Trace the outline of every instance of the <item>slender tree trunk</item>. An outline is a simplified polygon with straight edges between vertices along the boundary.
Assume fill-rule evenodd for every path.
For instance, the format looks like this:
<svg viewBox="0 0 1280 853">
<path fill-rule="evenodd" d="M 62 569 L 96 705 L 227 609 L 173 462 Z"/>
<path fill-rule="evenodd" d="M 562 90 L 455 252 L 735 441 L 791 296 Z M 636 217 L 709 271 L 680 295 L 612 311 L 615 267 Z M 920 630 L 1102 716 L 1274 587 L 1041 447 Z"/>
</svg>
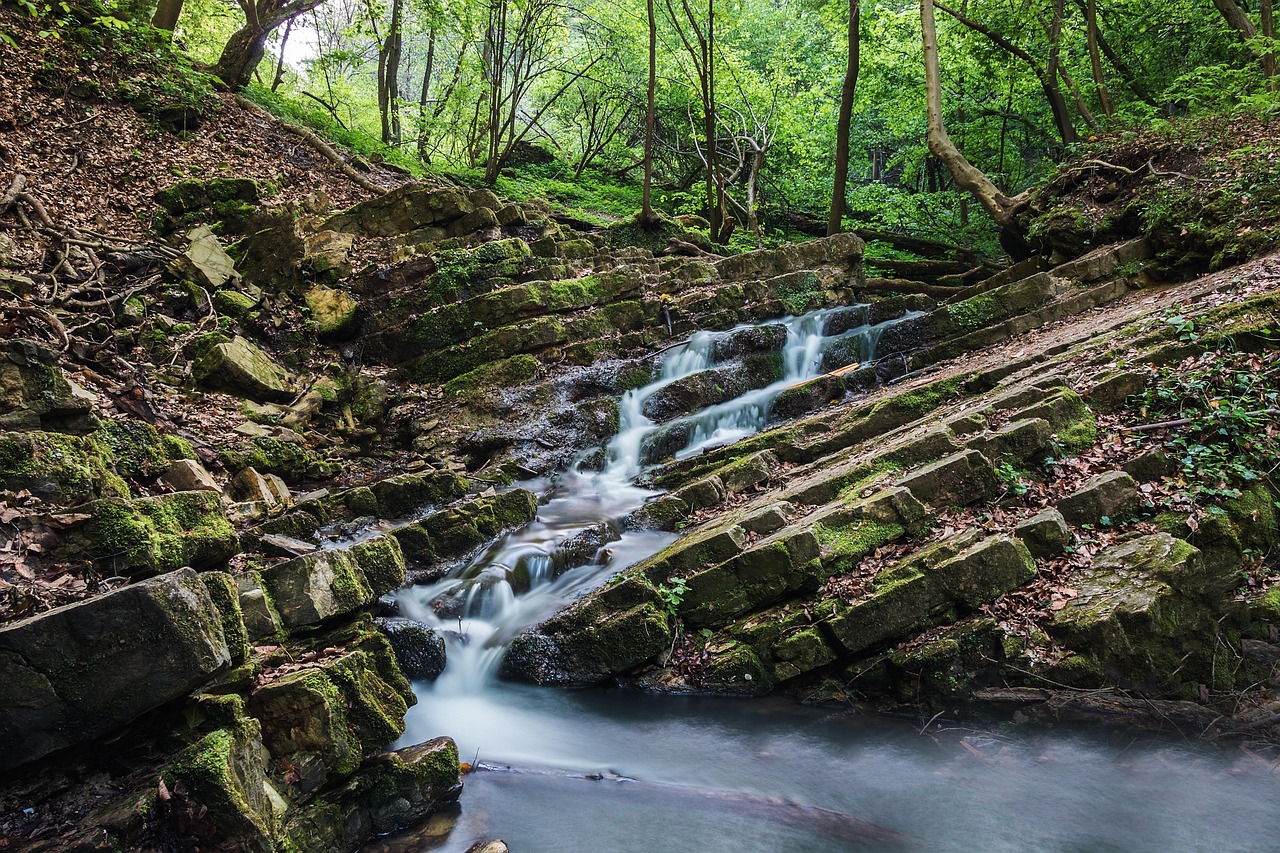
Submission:
<svg viewBox="0 0 1280 853">
<path fill-rule="evenodd" d="M 1276 91 L 1278 82 L 1277 77 L 1277 58 L 1271 42 L 1269 43 L 1262 59 L 1263 68 L 1269 90 Z M 1261 35 L 1270 41 L 1275 39 L 1273 0 L 1260 0 Z"/>
<path fill-rule="evenodd" d="M 157 29 L 171 32 L 175 27 L 180 17 L 183 6 L 184 0 L 159 0 L 151 24 Z"/>
<path fill-rule="evenodd" d="M 435 49 L 437 34 L 434 28 L 430 30 L 425 67 L 419 97 L 418 108 L 419 126 L 418 130 L 417 149 L 419 159 L 425 163 L 430 161 L 426 153 L 426 133 L 427 113 L 426 109 L 431 78 L 433 74 Z"/>
<path fill-rule="evenodd" d="M 276 69 L 271 86 L 271 91 L 276 92 L 282 81 L 283 77 L 285 61 L 285 51 L 293 26 L 295 19 L 291 18 L 286 23 L 280 45 L 279 54 Z"/>
<path fill-rule="evenodd" d="M 942 87 L 937 42 L 937 33 L 933 10 L 933 0 L 921 0 L 922 39 L 926 81 L 928 142 L 929 150 L 947 166 L 958 186 L 972 194 L 997 224 L 1005 228 L 1016 228 L 1013 217 L 1015 202 L 1003 194 L 999 189 L 983 172 L 972 165 L 957 149 L 947 133 L 943 121 L 941 98 Z"/>
<path fill-rule="evenodd" d="M 642 200 L 641 222 L 647 224 L 653 222 L 655 218 L 652 206 L 651 193 L 653 170 L 653 147 L 655 131 L 656 42 L 657 29 L 654 4 L 654 0 L 647 0 L 647 11 L 649 32 L 648 55 L 649 64 L 648 71 L 646 117 L 646 130 L 644 152 L 644 178 Z"/>
<path fill-rule="evenodd" d="M 1045 74 L 1046 83 L 1045 87 L 1046 93 L 1049 97 L 1059 132 L 1064 143 L 1071 144 L 1079 141 L 1079 137 L 1071 120 L 1064 96 L 1057 81 L 1061 73 L 1060 42 L 1063 17 L 1063 0 L 1055 0 L 1053 7 L 1053 18 L 1048 28 L 1049 56 Z"/>
<path fill-rule="evenodd" d="M 714 0 L 707 0 L 707 33 L 704 65 L 706 77 L 705 122 L 708 167 L 707 172 L 708 193 L 711 209 L 709 218 L 713 239 L 721 239 L 725 212 L 723 194 L 723 190 L 718 179 L 718 159 L 715 77 L 714 73 L 715 55 Z"/>
<path fill-rule="evenodd" d="M 843 84 L 837 122 L 837 132 L 833 191 L 826 232 L 828 237 L 841 231 L 841 222 L 845 207 L 850 154 L 850 128 L 860 64 L 860 0 L 849 0 L 849 15 L 846 71 Z"/>
<path fill-rule="evenodd" d="M 384 46 L 385 59 L 383 66 L 385 93 L 385 108 L 383 120 L 384 144 L 398 144 L 401 140 L 402 135 L 399 102 L 399 78 L 402 56 L 403 0 L 392 0 L 390 23 Z"/>
<path fill-rule="evenodd" d="M 1087 38 L 1093 78 L 1101 108 L 1105 116 L 1111 117 L 1114 113 L 1109 94 L 1103 74 L 1099 46 L 1099 32 L 1096 13 L 1096 0 L 1086 0 L 1086 10 Z"/>
</svg>

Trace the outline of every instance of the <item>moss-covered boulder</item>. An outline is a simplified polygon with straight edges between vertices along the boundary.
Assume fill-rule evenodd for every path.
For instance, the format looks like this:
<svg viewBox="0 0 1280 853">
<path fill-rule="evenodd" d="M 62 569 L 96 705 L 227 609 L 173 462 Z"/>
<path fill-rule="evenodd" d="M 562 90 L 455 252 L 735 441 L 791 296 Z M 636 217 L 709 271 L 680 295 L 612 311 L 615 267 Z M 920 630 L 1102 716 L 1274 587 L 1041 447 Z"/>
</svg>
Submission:
<svg viewBox="0 0 1280 853">
<path fill-rule="evenodd" d="M 0 342 L 0 430 L 47 430 L 59 432 L 80 433 L 92 431 L 98 423 L 93 413 L 93 397 L 83 389 L 70 383 L 60 369 L 57 351 L 33 340 L 15 339 Z"/>
<path fill-rule="evenodd" d="M 92 503 L 86 510 L 93 517 L 85 523 L 82 534 L 89 555 L 100 564 L 111 567 L 116 574 L 135 574 L 141 571 L 166 572 L 186 566 L 203 569 L 224 563 L 239 550 L 238 538 L 228 519 L 219 495 L 209 491 L 189 491 L 133 500 L 105 499 Z"/>
<path fill-rule="evenodd" d="M 501 533 L 529 522 L 537 515 L 537 498 L 525 489 L 513 489 L 496 495 L 468 500 L 427 516 L 420 521 L 395 530 L 392 534 L 400 543 L 407 559 L 419 573 L 428 572 L 436 565 L 462 556 L 493 539 Z"/>
<path fill-rule="evenodd" d="M 268 753 L 261 741 L 259 723 L 241 712 L 232 724 L 210 731 L 174 757 L 161 771 L 161 779 L 180 792 L 179 806 L 189 796 L 193 816 L 199 816 L 184 828 L 189 835 L 211 846 L 217 845 L 258 853 L 274 851 L 280 824 L 288 805 L 270 770 Z"/>
<path fill-rule="evenodd" d="M 468 482 L 464 477 L 448 471 L 435 471 L 422 474 L 405 474 L 381 480 L 371 487 L 376 498 L 379 513 L 385 518 L 406 518 L 425 508 L 442 506 L 462 496 L 468 488 Z"/>
<path fill-rule="evenodd" d="M 307 447 L 297 442 L 269 436 L 260 436 L 220 450 L 219 459 L 228 470 L 238 472 L 251 467 L 261 474 L 299 477 L 307 473 L 315 463 L 315 458 Z"/>
<path fill-rule="evenodd" d="M 396 538 L 387 534 L 346 548 L 327 550 L 304 556 L 273 566 L 261 573 L 263 587 L 279 615 L 285 628 L 293 630 L 313 625 L 336 615 L 348 613 L 373 602 L 379 596 L 403 584 L 405 579 L 404 555 Z"/>
<path fill-rule="evenodd" d="M 1127 519 L 1138 509 L 1140 498 L 1138 486 L 1130 475 L 1122 471 L 1110 471 L 1092 477 L 1071 493 L 1063 497 L 1057 504 L 1057 508 L 1067 522 L 1074 525 L 1118 523 Z"/>
<path fill-rule="evenodd" d="M 360 304 L 354 297 L 344 291 L 317 284 L 308 289 L 304 297 L 306 306 L 320 336 L 325 338 L 342 339 L 350 337 L 358 331 L 360 315 Z"/>
<path fill-rule="evenodd" d="M 128 486 L 113 470 L 114 459 L 109 448 L 94 437 L 76 436 L 47 432 L 26 432 L 22 433 L 0 433 L 0 488 L 14 491 L 27 490 L 46 501 L 64 504 L 77 504 L 99 497 L 127 498 L 130 494 Z"/>
<path fill-rule="evenodd" d="M 461 189 L 436 190 L 421 184 L 409 183 L 390 192 L 359 204 L 330 218 L 322 227 L 327 230 L 374 236 L 395 236 L 428 226 L 441 226 L 452 222 L 475 210 L 476 206 Z"/>
<path fill-rule="evenodd" d="M 118 589 L 99 597 L 44 613 L 0 628 L 0 770 L 6 770 L 60 749 L 102 736 L 151 709 L 183 695 L 229 664 L 231 659 L 223 633 L 222 615 L 196 573 L 186 569 Z"/>
<path fill-rule="evenodd" d="M 596 684 L 641 665 L 667 650 L 671 642 L 671 628 L 657 589 L 642 576 L 631 572 L 622 579 L 517 637 L 504 658 L 500 672 L 504 678 L 540 684 L 583 685 Z"/>
</svg>

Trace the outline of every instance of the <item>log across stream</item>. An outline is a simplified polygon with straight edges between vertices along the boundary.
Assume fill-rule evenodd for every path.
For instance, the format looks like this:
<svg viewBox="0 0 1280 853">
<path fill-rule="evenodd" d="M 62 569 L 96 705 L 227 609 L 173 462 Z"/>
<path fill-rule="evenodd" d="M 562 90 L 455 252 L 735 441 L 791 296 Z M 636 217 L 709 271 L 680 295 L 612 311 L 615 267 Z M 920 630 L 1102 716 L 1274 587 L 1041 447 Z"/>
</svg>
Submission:
<svg viewBox="0 0 1280 853">
<path fill-rule="evenodd" d="M 613 689 L 559 690 L 504 683 L 496 675 L 511 638 L 675 539 L 675 534 L 625 529 L 624 518 L 653 494 L 634 485 L 655 435 L 671 426 L 649 420 L 644 403 L 670 384 L 718 367 L 728 333 L 703 333 L 663 354 L 661 377 L 621 398 L 621 429 L 605 450 L 603 470 L 569 470 L 548 481 L 526 485 L 543 496 L 537 520 L 503 538 L 443 580 L 399 593 L 403 613 L 437 627 L 448 639 L 448 667 L 434 683 L 419 683 L 401 747 L 443 734 L 456 738 L 463 760 L 473 764 L 457 814 L 438 816 L 422 827 L 369 848 L 390 851 L 464 851 L 480 839 L 501 837 L 518 853 L 573 851 L 829 851 L 836 850 L 1073 851 L 1274 850 L 1280 834 L 1280 796 L 1267 768 L 1245 756 L 1224 756 L 1157 741 L 1117 740 L 1062 730 L 1005 735 L 873 719 L 798 705 L 779 698 L 746 700 L 701 696 L 663 696 Z M 750 435 L 768 425 L 773 400 L 787 388 L 832 369 L 830 354 L 836 347 L 851 360 L 874 360 L 880 328 L 866 325 L 826 336 L 828 311 L 787 320 L 781 379 L 685 415 L 687 443 L 674 454 L 679 458 Z M 568 543 L 602 525 L 622 531 L 584 566 L 557 559 Z"/>
</svg>

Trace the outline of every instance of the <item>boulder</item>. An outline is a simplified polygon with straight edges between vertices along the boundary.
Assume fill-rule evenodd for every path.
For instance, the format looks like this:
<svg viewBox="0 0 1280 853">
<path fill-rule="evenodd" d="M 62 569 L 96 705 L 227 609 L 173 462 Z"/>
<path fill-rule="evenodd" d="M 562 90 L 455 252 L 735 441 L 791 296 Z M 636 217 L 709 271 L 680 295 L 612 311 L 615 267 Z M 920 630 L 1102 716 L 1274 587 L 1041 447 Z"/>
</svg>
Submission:
<svg viewBox="0 0 1280 853">
<path fill-rule="evenodd" d="M 1025 545 L 1034 557 L 1049 558 L 1061 555 L 1072 540 L 1072 536 L 1062 514 L 1053 508 L 1049 508 L 1019 523 L 1015 528 L 1015 534 Z"/>
<path fill-rule="evenodd" d="M 85 509 L 92 517 L 76 535 L 84 537 L 89 555 L 102 567 L 108 567 L 116 574 L 136 574 L 142 571 L 166 572 L 185 567 L 204 569 L 224 563 L 239 550 L 239 540 L 227 516 L 218 493 L 209 491 L 187 491 L 134 500 L 104 499 L 92 503 Z"/>
<path fill-rule="evenodd" d="M 241 612 L 248 638 L 253 641 L 269 638 L 278 638 L 282 633 L 282 625 L 280 617 L 269 597 L 265 594 L 260 575 L 256 572 L 246 572 L 236 576 Z"/>
<path fill-rule="evenodd" d="M 368 200 L 332 217 L 323 225 L 323 229 L 369 236 L 392 236 L 407 233 L 426 226 L 446 225 L 475 210 L 476 206 L 461 190 L 453 189 L 434 190 L 421 184 L 409 183 L 376 198 Z"/>
<path fill-rule="evenodd" d="M 1080 488 L 1060 499 L 1057 507 L 1064 519 L 1073 525 L 1108 523 L 1122 521 L 1138 509 L 1140 498 L 1140 493 L 1134 480 L 1129 474 L 1122 471 L 1111 471 L 1091 477 Z"/>
<path fill-rule="evenodd" d="M 93 413 L 94 397 L 81 387 L 67 380 L 60 367 L 58 353 L 44 344 L 25 339 L 0 341 L 0 430 L 44 430 L 73 433 L 86 433 L 98 428 L 99 422 Z"/>
<path fill-rule="evenodd" d="M 226 253 L 218 239 L 208 227 L 200 226 L 187 233 L 188 245 L 181 256 L 171 262 L 171 269 L 175 274 L 192 281 L 210 291 L 220 289 L 239 277 L 233 259 Z"/>
<path fill-rule="evenodd" d="M 333 616 L 351 612 L 373 602 L 382 594 L 400 586 L 405 580 L 404 556 L 396 539 L 388 534 L 346 548 L 327 550 L 304 556 L 270 567 L 262 572 L 262 584 L 279 614 L 285 628 L 292 630 L 316 624 Z"/>
<path fill-rule="evenodd" d="M 76 436 L 47 432 L 23 432 L 19 433 L 0 433 L 0 488 L 13 491 L 28 490 L 45 501 L 68 504 L 82 503 L 98 497 L 127 497 L 130 493 L 128 485 L 114 472 L 112 452 L 104 443 L 91 436 Z"/>
<path fill-rule="evenodd" d="M 346 292 L 317 284 L 311 287 L 305 295 L 305 301 L 320 336 L 328 338 L 344 338 L 354 333 L 358 324 L 360 305 L 356 299 Z"/>
<path fill-rule="evenodd" d="M 213 347 L 197 361 L 193 369 L 194 378 L 210 386 L 242 394 L 258 401 L 289 401 L 295 396 L 297 385 L 295 378 L 263 351 L 242 337 L 236 336 L 232 341 L 219 344 Z"/>
<path fill-rule="evenodd" d="M 657 590 L 643 577 L 631 572 L 619 581 L 577 602 L 561 613 L 516 637 L 503 660 L 500 673 L 503 678 L 540 684 L 577 685 L 597 684 L 654 658 L 669 648 L 672 635 L 667 614 L 661 604 Z"/>
<path fill-rule="evenodd" d="M 983 454 L 975 450 L 966 450 L 925 466 L 899 480 L 899 485 L 908 488 L 917 499 L 933 506 L 965 506 L 991 498 L 998 492 L 998 484 L 991 465 Z"/>
<path fill-rule="evenodd" d="M 230 486 L 232 499 L 243 502 L 263 502 L 269 507 L 286 506 L 292 503 L 292 495 L 286 483 L 276 474 L 262 474 L 251 467 L 238 472 L 231 482 Z"/>
<path fill-rule="evenodd" d="M 463 495 L 468 487 L 468 482 L 464 477 L 448 471 L 435 471 L 423 474 L 405 474 L 381 480 L 371 487 L 376 498 L 379 513 L 386 518 L 406 518 L 430 506 L 438 507 L 449 503 Z"/>
<path fill-rule="evenodd" d="M 221 493 L 221 489 L 210 473 L 196 460 L 183 459 L 172 462 L 167 472 L 160 479 L 176 491 L 211 491 Z"/>
<path fill-rule="evenodd" d="M 444 639 L 429 626 L 413 620 L 401 618 L 378 618 L 375 623 L 388 639 L 394 652 L 398 666 L 407 678 L 414 680 L 433 680 L 443 672 L 446 662 L 446 648 Z"/>
<path fill-rule="evenodd" d="M 1215 615 L 1192 597 L 1180 592 L 1179 587 L 1195 587 L 1205 571 L 1200 551 L 1183 541 L 1160 532 L 1107 548 L 1072 582 L 1078 594 L 1056 613 L 1046 630 L 1055 641 L 1097 662 L 1106 676 L 1123 687 L 1160 691 L 1174 690 L 1183 682 L 1215 684 L 1215 665 L 1218 637 Z"/>
<path fill-rule="evenodd" d="M 185 569 L 112 591 L 103 596 L 50 611 L 0 628 L 0 770 L 7 770 L 63 748 L 98 738 L 153 708 L 183 696 L 231 662 L 216 605 L 194 571 Z"/>
</svg>

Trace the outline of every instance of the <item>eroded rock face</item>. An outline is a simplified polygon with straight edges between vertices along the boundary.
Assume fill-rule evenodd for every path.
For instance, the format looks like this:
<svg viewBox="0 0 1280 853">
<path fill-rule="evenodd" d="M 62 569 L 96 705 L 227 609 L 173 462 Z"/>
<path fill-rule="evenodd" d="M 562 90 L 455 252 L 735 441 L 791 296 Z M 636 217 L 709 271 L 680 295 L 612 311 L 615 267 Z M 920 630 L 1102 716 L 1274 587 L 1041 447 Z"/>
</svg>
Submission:
<svg viewBox="0 0 1280 853">
<path fill-rule="evenodd" d="M 184 569 L 0 628 L 0 769 L 8 769 L 63 748 L 98 738 L 149 710 L 184 695 L 231 662 L 217 607 L 194 571 Z"/>
<path fill-rule="evenodd" d="M 100 423 L 93 413 L 93 396 L 82 388 L 69 382 L 59 366 L 58 354 L 51 348 L 32 340 L 19 339 L 0 342 L 0 429 L 43 430 L 74 433 L 92 432 Z"/>
</svg>

